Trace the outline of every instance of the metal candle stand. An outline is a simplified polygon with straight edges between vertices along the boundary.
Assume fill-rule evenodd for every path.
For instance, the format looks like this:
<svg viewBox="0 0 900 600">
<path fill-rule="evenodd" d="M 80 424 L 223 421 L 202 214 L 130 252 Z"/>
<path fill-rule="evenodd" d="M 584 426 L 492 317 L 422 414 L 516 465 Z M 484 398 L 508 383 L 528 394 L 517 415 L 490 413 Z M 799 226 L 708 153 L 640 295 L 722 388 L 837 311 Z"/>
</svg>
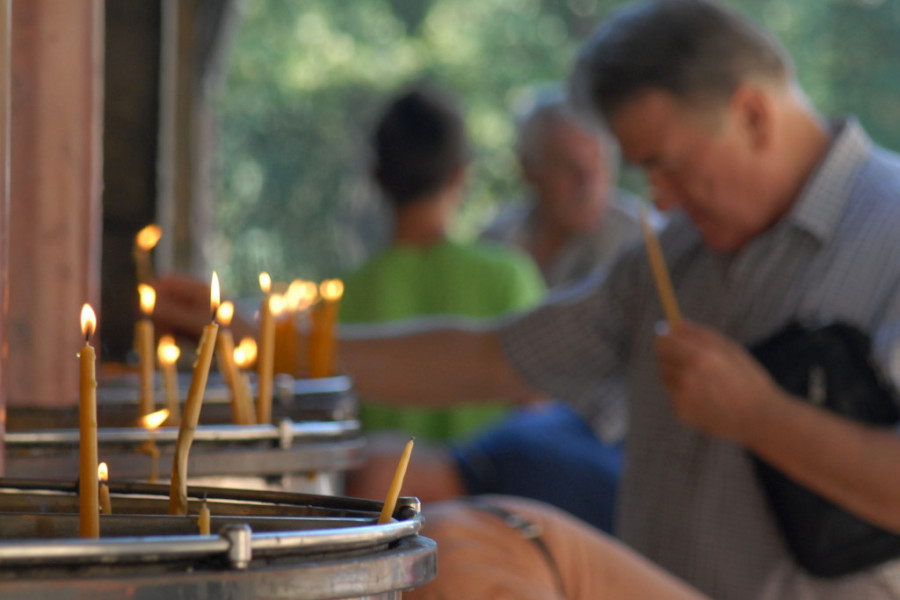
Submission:
<svg viewBox="0 0 900 600">
<path fill-rule="evenodd" d="M 211 382 L 205 395 L 200 424 L 196 429 L 189 458 L 189 483 L 194 484 L 328 494 L 342 493 L 344 472 L 364 465 L 365 444 L 356 415 L 357 403 L 350 380 L 344 377 L 310 380 L 296 380 L 286 377 L 277 379 L 273 412 L 277 425 L 232 425 L 228 391 L 221 383 Z M 108 463 L 111 480 L 148 480 L 152 457 L 140 448 L 151 440 L 159 451 L 158 462 L 160 479 L 168 479 L 178 433 L 178 427 L 161 427 L 153 430 L 133 426 L 137 413 L 136 391 L 133 386 L 101 387 L 98 391 L 98 439 L 100 460 Z M 13 477 L 70 478 L 78 469 L 79 432 L 72 413 L 50 414 L 35 411 L 18 420 L 41 428 L 10 428 L 6 434 L 6 476 Z M 50 424 L 67 428 L 45 429 Z"/>
<path fill-rule="evenodd" d="M 382 502 L 333 496 L 189 486 L 190 513 L 196 515 L 204 497 L 212 513 L 211 529 L 216 535 L 198 536 L 194 517 L 167 515 L 168 485 L 116 482 L 109 483 L 114 514 L 101 516 L 101 539 L 79 539 L 77 483 L 0 478 L 0 597 L 27 600 L 41 598 L 152 599 L 195 598 L 330 600 L 355 598 L 398 600 L 402 590 L 419 587 L 436 575 L 436 543 L 418 534 L 423 522 L 417 498 L 400 498 L 391 523 L 376 524 Z"/>
</svg>

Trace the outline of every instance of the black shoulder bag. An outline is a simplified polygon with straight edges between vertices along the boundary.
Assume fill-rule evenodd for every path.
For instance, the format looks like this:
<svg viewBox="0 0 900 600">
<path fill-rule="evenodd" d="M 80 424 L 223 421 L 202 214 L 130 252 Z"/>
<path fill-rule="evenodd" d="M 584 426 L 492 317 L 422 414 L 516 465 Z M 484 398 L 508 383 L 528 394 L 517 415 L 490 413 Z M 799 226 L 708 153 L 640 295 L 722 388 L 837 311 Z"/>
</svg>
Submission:
<svg viewBox="0 0 900 600">
<path fill-rule="evenodd" d="M 890 427 L 900 421 L 896 391 L 871 358 L 869 337 L 854 326 L 838 323 L 810 327 L 794 322 L 750 350 L 784 389 L 847 418 L 865 423 Z M 789 548 L 800 566 L 818 577 L 835 577 L 858 571 L 900 556 L 900 536 L 863 521 L 793 481 L 754 455 L 755 468 Z"/>
</svg>

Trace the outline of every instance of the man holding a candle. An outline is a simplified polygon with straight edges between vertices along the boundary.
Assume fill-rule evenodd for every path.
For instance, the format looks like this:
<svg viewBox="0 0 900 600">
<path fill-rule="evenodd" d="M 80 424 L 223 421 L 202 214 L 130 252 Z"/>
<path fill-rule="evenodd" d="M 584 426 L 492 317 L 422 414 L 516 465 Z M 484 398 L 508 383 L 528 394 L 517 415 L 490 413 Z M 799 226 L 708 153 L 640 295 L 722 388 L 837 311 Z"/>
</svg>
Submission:
<svg viewBox="0 0 900 600">
<path fill-rule="evenodd" d="M 345 328 L 339 355 L 361 394 L 397 402 L 451 402 L 460 397 L 506 398 L 524 402 L 543 391 L 579 404 L 591 402 L 599 388 L 622 376 L 628 384 L 630 415 L 627 462 L 619 500 L 618 533 L 623 542 L 715 599 L 900 598 L 900 561 L 890 560 L 834 578 L 819 578 L 802 569 L 788 550 L 756 477 L 748 450 L 847 511 L 888 530 L 900 532 L 900 439 L 894 429 L 859 424 L 822 410 L 783 390 L 746 349 L 794 320 L 840 320 L 860 326 L 873 339 L 873 356 L 887 372 L 900 335 L 900 157 L 875 146 L 852 117 L 828 121 L 817 113 L 801 90 L 788 55 L 769 33 L 715 0 L 653 0 L 625 6 L 602 25 L 582 50 L 572 80 L 573 98 L 590 113 L 605 120 L 620 142 L 626 159 L 645 169 L 659 207 L 672 213 L 660 240 L 683 316 L 680 326 L 658 327 L 663 315 L 643 248 L 623 254 L 605 278 L 561 294 L 525 316 L 474 329 L 423 326 L 418 333 L 393 334 Z M 435 589 L 453 581 L 453 555 L 445 544 Z M 599 570 L 579 573 L 578 590 L 598 589 Z M 588 563 L 606 564 L 600 552 Z M 599 535 L 583 527 L 585 539 Z"/>
</svg>

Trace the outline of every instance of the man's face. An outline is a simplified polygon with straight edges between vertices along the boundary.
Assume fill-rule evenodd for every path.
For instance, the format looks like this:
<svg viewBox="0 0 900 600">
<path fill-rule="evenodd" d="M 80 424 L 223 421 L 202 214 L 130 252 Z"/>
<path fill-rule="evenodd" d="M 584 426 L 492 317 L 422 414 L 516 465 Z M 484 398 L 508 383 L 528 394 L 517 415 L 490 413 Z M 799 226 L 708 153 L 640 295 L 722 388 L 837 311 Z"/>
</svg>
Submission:
<svg viewBox="0 0 900 600">
<path fill-rule="evenodd" d="M 649 91 L 628 104 L 615 117 L 611 127 L 621 144 L 625 159 L 643 168 L 652 187 L 654 199 L 661 211 L 680 206 L 697 226 L 708 246 L 715 250 L 736 251 L 767 227 L 772 217 L 765 191 L 765 177 L 760 169 L 760 155 L 747 128 L 739 126 L 740 121 L 731 106 L 722 108 L 713 114 L 700 112 L 662 91 Z"/>
<path fill-rule="evenodd" d="M 569 121 L 559 120 L 547 125 L 541 135 L 534 155 L 523 164 L 525 175 L 537 194 L 542 219 L 548 224 L 568 235 L 593 231 L 598 227 L 602 219 L 612 185 L 603 146 L 595 136 L 590 135 Z"/>
</svg>

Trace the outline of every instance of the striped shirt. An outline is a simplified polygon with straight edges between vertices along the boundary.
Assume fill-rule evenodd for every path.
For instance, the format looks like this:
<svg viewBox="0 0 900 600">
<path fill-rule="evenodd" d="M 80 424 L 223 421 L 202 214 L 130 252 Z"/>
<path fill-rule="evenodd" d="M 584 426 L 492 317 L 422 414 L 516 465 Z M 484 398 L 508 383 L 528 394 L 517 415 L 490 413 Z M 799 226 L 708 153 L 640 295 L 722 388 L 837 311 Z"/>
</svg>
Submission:
<svg viewBox="0 0 900 600">
<path fill-rule="evenodd" d="M 505 325 L 499 334 L 510 362 L 528 382 L 589 412 L 591 399 L 608 378 L 625 375 L 631 400 L 625 474 L 619 497 L 618 532 L 624 542 L 718 600 L 814 598 L 818 600 L 900 598 L 900 560 L 842 578 L 823 580 L 807 576 L 791 559 L 758 485 L 746 450 L 732 443 L 707 436 L 674 420 L 659 380 L 652 346 L 654 325 L 663 318 L 645 253 L 638 247 L 619 260 L 606 279 L 559 296 L 530 313 Z M 795 318 L 845 321 L 858 325 L 874 337 L 878 358 L 889 368 L 900 337 L 900 158 L 873 145 L 854 119 L 836 124 L 831 148 L 784 218 L 734 254 L 716 253 L 704 246 L 697 230 L 683 214 L 675 214 L 660 238 L 684 317 L 713 327 L 746 346 L 768 336 Z"/>
</svg>

